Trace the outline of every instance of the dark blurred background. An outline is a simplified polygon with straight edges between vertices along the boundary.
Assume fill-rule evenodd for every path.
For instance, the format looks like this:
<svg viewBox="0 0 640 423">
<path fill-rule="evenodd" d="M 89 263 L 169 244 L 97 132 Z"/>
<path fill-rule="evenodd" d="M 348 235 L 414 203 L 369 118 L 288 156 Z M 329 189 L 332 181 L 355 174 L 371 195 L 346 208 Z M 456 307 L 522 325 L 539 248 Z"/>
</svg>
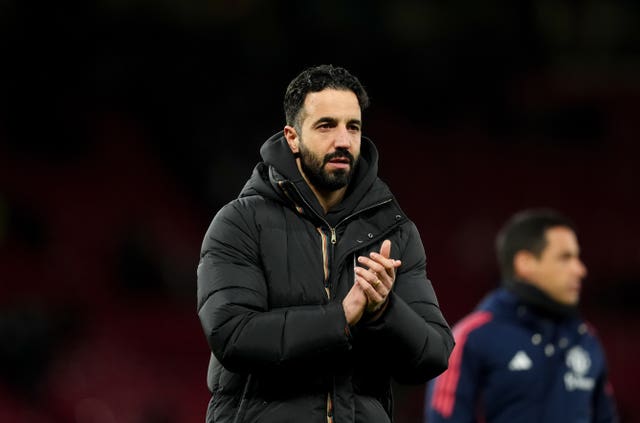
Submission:
<svg viewBox="0 0 640 423">
<path fill-rule="evenodd" d="M 373 100 L 365 116 L 365 131 L 381 150 L 380 173 L 421 231 L 428 257 L 428 270 L 447 318 L 453 325 L 498 283 L 492 240 L 501 223 L 519 208 L 544 206 L 556 208 L 576 220 L 588 272 L 582 309 L 603 340 L 623 422 L 640 422 L 637 394 L 640 349 L 638 297 L 640 274 L 639 174 L 640 100 L 640 3 L 634 0 L 450 1 L 269 1 L 247 0 L 178 1 L 116 0 L 55 2 L 4 0 L 0 6 L 0 422 L 201 423 L 209 396 L 204 382 L 209 352 L 195 310 L 195 273 L 202 236 L 217 209 L 236 196 L 257 161 L 260 143 L 284 126 L 281 98 L 288 82 L 306 66 L 325 63 L 345 66 L 362 80 Z M 396 387 L 397 422 L 420 422 L 424 387 Z"/>
</svg>

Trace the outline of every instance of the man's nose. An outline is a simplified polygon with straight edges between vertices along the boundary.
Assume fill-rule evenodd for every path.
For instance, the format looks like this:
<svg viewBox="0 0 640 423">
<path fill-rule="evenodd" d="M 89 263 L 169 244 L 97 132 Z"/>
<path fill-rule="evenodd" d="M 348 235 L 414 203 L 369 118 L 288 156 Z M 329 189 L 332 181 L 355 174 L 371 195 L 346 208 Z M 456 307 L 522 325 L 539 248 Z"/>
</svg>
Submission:
<svg viewBox="0 0 640 423">
<path fill-rule="evenodd" d="M 577 268 L 577 272 L 581 278 L 582 278 L 586 277 L 588 272 L 585 264 L 579 259 L 578 258 L 576 264 Z"/>
<path fill-rule="evenodd" d="M 348 149 L 351 145 L 351 135 L 346 127 L 339 126 L 336 131 L 334 143 L 335 143 L 335 148 L 343 148 Z"/>
</svg>

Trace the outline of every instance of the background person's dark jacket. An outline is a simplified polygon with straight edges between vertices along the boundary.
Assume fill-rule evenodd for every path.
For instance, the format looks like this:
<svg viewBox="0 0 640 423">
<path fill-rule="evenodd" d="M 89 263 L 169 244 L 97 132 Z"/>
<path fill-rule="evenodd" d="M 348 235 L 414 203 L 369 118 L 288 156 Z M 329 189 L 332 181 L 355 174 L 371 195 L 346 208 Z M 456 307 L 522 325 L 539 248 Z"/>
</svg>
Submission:
<svg viewBox="0 0 640 423">
<path fill-rule="evenodd" d="M 425 423 L 462 423 L 475 422 L 498 423 L 618 423 L 618 417 L 609 381 L 605 353 L 598 338 L 576 311 L 569 315 L 570 307 L 560 305 L 530 284 L 518 282 L 508 288 L 500 288 L 487 295 L 473 312 L 454 326 L 454 334 L 458 343 L 451 358 L 450 368 L 442 375 L 431 382 L 427 391 Z"/>
<path fill-rule="evenodd" d="M 453 338 L 439 307 L 432 287 L 426 276 L 425 252 L 416 227 L 403 213 L 388 188 L 377 176 L 377 152 L 372 142 L 363 137 L 360 162 L 343 202 L 324 216 L 320 205 L 297 169 L 293 156 L 281 133 L 270 138 L 261 149 L 262 158 L 238 198 L 225 206 L 217 213 L 204 239 L 198 271 L 198 313 L 212 353 L 207 382 L 212 393 L 207 422 L 288 422 L 327 423 L 328 395 L 331 399 L 334 422 L 389 422 L 392 416 L 390 377 L 402 383 L 423 383 L 445 371 L 453 344 Z M 383 315 L 373 324 L 362 322 L 348 329 L 341 302 L 353 284 L 355 258 L 378 250 L 384 238 L 392 241 L 391 257 L 402 260 L 388 305 Z"/>
</svg>

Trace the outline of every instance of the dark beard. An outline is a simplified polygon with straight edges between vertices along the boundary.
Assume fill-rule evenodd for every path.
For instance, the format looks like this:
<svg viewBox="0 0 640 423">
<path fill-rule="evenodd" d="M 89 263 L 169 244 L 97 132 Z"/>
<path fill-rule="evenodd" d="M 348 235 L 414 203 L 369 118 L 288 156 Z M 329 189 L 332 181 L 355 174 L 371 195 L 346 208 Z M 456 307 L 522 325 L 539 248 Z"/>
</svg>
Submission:
<svg viewBox="0 0 640 423">
<path fill-rule="evenodd" d="M 320 191 L 335 191 L 348 185 L 350 181 L 357 163 L 349 152 L 345 150 L 337 150 L 333 153 L 325 155 L 322 163 L 308 150 L 300 143 L 300 155 L 301 167 L 309 181 L 314 187 Z M 325 165 L 331 160 L 338 157 L 348 158 L 350 166 L 348 170 L 340 170 L 330 173 L 325 170 Z"/>
</svg>

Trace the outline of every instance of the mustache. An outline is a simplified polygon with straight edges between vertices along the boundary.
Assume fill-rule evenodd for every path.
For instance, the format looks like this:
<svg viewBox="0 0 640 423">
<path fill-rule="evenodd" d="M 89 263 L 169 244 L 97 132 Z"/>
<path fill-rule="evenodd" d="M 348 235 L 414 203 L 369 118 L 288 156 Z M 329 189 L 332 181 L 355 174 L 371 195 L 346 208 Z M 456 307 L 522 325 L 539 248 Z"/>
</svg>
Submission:
<svg viewBox="0 0 640 423">
<path fill-rule="evenodd" d="M 335 152 L 328 154 L 324 157 L 324 161 L 323 165 L 327 163 L 331 160 L 338 158 L 345 158 L 349 161 L 350 165 L 354 163 L 354 158 L 352 154 L 348 151 L 346 150 L 336 150 Z"/>
</svg>

